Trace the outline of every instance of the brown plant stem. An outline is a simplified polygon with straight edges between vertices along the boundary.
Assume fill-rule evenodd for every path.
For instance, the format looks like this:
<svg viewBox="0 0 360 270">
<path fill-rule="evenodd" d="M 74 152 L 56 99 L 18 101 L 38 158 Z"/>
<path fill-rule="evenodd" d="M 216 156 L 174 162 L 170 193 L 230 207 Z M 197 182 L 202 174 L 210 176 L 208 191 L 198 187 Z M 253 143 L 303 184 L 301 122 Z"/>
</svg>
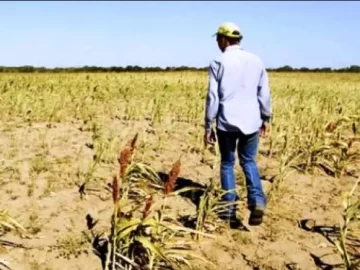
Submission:
<svg viewBox="0 0 360 270">
<path fill-rule="evenodd" d="M 126 144 L 123 150 L 120 154 L 118 158 L 118 162 L 120 165 L 120 177 L 123 178 L 125 174 L 127 168 L 131 161 L 131 157 L 132 157 L 136 142 L 138 137 L 138 133 L 136 133 L 133 139 Z"/>
<path fill-rule="evenodd" d="M 168 177 L 168 179 L 165 185 L 165 194 L 167 195 L 173 191 L 178 177 L 180 173 L 181 165 L 180 157 L 173 165 Z"/>
</svg>

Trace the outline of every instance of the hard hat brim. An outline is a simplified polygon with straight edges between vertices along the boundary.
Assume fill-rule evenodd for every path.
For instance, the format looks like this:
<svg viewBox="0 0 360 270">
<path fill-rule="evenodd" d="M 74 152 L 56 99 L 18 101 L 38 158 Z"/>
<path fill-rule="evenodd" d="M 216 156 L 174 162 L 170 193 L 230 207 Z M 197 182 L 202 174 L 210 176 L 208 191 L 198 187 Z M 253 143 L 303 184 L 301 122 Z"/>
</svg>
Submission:
<svg viewBox="0 0 360 270">
<path fill-rule="evenodd" d="M 216 33 L 211 36 L 214 37 L 220 34 L 221 35 L 223 35 L 230 38 L 241 38 L 242 36 L 243 35 L 235 36 L 231 36 L 219 33 Z"/>
</svg>

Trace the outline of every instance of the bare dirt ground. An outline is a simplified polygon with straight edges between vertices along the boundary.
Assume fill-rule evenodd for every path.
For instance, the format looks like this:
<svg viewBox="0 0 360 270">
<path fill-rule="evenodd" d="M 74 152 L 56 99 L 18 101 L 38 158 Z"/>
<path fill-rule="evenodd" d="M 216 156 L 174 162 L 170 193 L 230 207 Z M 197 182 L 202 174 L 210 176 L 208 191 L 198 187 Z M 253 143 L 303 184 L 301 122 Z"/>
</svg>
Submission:
<svg viewBox="0 0 360 270">
<path fill-rule="evenodd" d="M 88 232 L 86 216 L 90 215 L 99 221 L 98 228 L 106 228 L 109 224 L 112 208 L 111 194 L 106 189 L 106 184 L 111 181 L 112 173 L 117 169 L 116 159 L 120 149 L 135 133 L 139 132 L 139 144 L 143 146 L 136 152 L 136 158 L 144 161 L 160 172 L 168 173 L 172 164 L 179 157 L 180 153 L 184 153 L 179 181 L 185 181 L 206 184 L 213 175 L 218 176 L 218 171 L 210 166 L 211 162 L 205 162 L 201 153 L 189 151 L 191 134 L 195 129 L 191 125 L 184 123 L 174 123 L 161 128 L 152 126 L 146 122 L 127 122 L 119 120 L 103 120 L 102 125 L 115 134 L 109 151 L 95 171 L 90 184 L 91 189 L 82 200 L 79 193 L 80 176 L 87 171 L 94 154 L 91 148 L 92 139 L 90 130 L 81 122 L 75 123 L 37 123 L 32 125 L 13 123 L 2 123 L 0 137 L 0 209 L 7 209 L 15 219 L 25 226 L 29 233 L 29 237 L 21 238 L 9 232 L 1 239 L 22 246 L 18 247 L 7 246 L 0 254 L 0 259 L 8 264 L 11 269 L 22 270 L 54 270 L 101 269 L 100 259 L 94 254 L 92 246 L 85 237 Z M 233 230 L 225 228 L 214 234 L 215 239 L 204 238 L 193 248 L 216 265 L 214 267 L 197 261 L 193 263 L 196 269 L 222 269 L 226 270 L 253 269 L 319 269 L 327 264 L 341 263 L 341 259 L 331 241 L 331 226 L 338 225 L 341 221 L 341 194 L 351 188 L 355 181 L 354 177 L 343 177 L 339 179 L 326 176 L 311 176 L 294 172 L 279 185 L 270 201 L 263 224 L 259 227 L 247 226 L 248 212 L 245 207 L 246 195 L 239 179 L 240 209 L 239 213 L 249 231 Z M 178 217 L 195 213 L 195 206 L 190 199 L 179 196 L 171 199 L 170 206 Z M 259 154 L 258 159 L 262 175 L 267 179 L 277 171 L 277 163 Z M 298 224 L 307 219 L 315 221 L 316 229 L 308 232 Z M 264 180 L 263 185 L 266 191 L 274 184 Z M 237 165 L 237 174 L 242 174 Z"/>
</svg>

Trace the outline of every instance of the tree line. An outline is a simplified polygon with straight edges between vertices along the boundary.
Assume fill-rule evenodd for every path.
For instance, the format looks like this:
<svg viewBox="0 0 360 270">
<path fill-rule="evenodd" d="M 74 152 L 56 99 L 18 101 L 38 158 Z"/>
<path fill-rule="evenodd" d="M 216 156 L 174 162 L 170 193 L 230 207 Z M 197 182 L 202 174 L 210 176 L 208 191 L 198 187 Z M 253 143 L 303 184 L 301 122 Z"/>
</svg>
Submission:
<svg viewBox="0 0 360 270">
<path fill-rule="evenodd" d="M 126 67 L 118 66 L 105 67 L 95 66 L 71 67 L 66 67 L 62 68 L 58 67 L 54 68 L 36 67 L 27 65 L 25 66 L 18 66 L 12 67 L 4 66 L 0 66 L 0 73 L 67 73 L 100 72 L 117 72 L 115 73 L 124 72 L 160 72 L 183 71 L 207 71 L 209 67 L 200 67 L 202 68 L 184 66 L 174 67 L 168 67 L 164 68 L 158 67 L 143 67 L 135 65 L 136 66 L 124 66 Z M 299 68 L 294 68 L 290 66 L 286 65 L 286 66 L 275 68 L 266 68 L 270 72 L 304 72 L 327 73 L 331 72 L 340 73 L 360 73 L 360 66 L 356 65 L 350 65 L 352 66 L 337 69 L 329 68 L 331 67 L 315 68 L 309 68 L 305 67 Z"/>
</svg>

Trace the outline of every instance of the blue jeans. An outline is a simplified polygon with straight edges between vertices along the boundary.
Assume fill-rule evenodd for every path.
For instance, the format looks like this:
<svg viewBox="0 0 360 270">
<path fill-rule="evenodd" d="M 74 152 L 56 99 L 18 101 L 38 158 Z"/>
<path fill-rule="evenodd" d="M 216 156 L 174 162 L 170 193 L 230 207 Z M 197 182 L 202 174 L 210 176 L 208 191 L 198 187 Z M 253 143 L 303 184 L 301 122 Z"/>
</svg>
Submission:
<svg viewBox="0 0 360 270">
<path fill-rule="evenodd" d="M 249 209 L 255 206 L 260 206 L 265 208 L 266 204 L 266 197 L 263 191 L 258 168 L 255 159 L 257 152 L 259 140 L 259 133 L 257 132 L 249 135 L 245 135 L 241 132 L 228 132 L 217 130 L 217 134 L 221 158 L 221 169 L 220 173 L 221 177 L 221 185 L 223 190 L 235 190 L 236 186 L 236 181 L 234 173 L 235 157 L 235 150 L 237 150 L 240 165 L 245 175 L 247 192 L 247 204 Z M 223 197 L 223 201 L 228 202 L 235 202 L 237 198 L 236 191 L 226 193 Z M 234 207 L 230 207 L 230 214 L 235 214 L 236 208 Z"/>
</svg>

